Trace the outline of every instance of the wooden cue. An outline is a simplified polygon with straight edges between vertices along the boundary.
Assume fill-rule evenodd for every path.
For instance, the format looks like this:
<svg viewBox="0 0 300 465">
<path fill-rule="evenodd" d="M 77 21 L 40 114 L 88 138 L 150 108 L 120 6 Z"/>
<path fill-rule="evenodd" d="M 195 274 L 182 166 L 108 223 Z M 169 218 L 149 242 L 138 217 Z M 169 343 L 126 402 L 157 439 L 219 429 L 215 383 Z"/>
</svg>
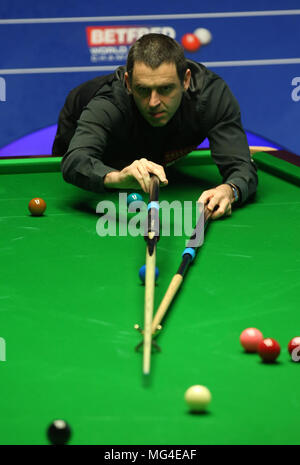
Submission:
<svg viewBox="0 0 300 465">
<path fill-rule="evenodd" d="M 152 324 L 152 333 L 155 333 L 170 305 L 182 283 L 184 275 L 190 264 L 193 258 L 188 259 L 185 254 L 182 259 L 181 265 L 177 273 L 173 277 L 164 296 L 154 317 Z M 205 208 L 204 213 L 204 228 L 206 227 L 211 217 L 212 213 Z M 196 233 L 197 227 L 200 223 L 201 219 L 199 218 L 198 222 L 190 238 L 191 241 Z M 184 261 L 187 263 L 182 267 Z M 196 248 L 194 247 L 194 248 L 196 252 Z"/>
<path fill-rule="evenodd" d="M 156 254 L 156 242 L 159 238 L 155 236 L 155 229 L 158 234 L 159 232 L 159 216 L 156 217 L 158 224 L 154 224 L 155 222 L 148 214 L 148 235 L 146 238 L 146 242 L 148 239 L 146 250 L 146 263 L 145 286 L 144 317 L 143 365 L 143 374 L 147 376 L 150 372 L 152 341 L 152 323 L 154 304 L 155 276 Z M 158 201 L 159 193 L 159 178 L 153 174 L 150 181 L 150 202 L 154 201 Z M 150 243 L 149 241 L 153 241 L 154 246 L 151 255 L 149 251 Z"/>
<path fill-rule="evenodd" d="M 150 374 L 150 366 L 152 343 L 152 323 L 154 304 L 155 275 L 156 253 L 156 249 L 150 257 L 147 247 L 146 256 L 146 267 L 145 290 L 144 319 L 144 341 L 143 364 L 143 374 Z"/>
<path fill-rule="evenodd" d="M 264 152 L 277 151 L 278 149 L 272 147 L 254 146 L 249 146 L 250 153 L 251 155 L 256 153 L 259 152 Z"/>
</svg>

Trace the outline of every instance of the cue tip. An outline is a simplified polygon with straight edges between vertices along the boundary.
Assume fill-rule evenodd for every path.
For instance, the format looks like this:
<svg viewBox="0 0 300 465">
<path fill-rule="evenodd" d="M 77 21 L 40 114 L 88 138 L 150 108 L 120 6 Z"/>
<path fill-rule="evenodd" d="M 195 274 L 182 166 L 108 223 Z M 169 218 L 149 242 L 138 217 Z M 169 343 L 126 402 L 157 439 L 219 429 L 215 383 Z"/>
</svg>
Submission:
<svg viewBox="0 0 300 465">
<path fill-rule="evenodd" d="M 158 324 L 152 334 L 156 336 L 157 335 L 161 332 L 162 328 L 163 327 L 159 324 Z"/>
<path fill-rule="evenodd" d="M 138 324 L 135 324 L 134 327 L 134 329 L 138 331 L 139 332 L 141 333 L 139 334 L 144 334 L 143 330 L 142 330 Z"/>
</svg>

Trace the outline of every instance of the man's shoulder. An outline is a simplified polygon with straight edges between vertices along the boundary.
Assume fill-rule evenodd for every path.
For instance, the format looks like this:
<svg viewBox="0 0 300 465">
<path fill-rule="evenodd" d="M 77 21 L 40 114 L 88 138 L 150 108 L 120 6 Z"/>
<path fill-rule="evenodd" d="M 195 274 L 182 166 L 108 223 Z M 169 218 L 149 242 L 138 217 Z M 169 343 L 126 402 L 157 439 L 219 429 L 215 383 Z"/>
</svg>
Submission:
<svg viewBox="0 0 300 465">
<path fill-rule="evenodd" d="M 202 64 L 188 59 L 187 61 L 188 67 L 191 71 L 191 75 L 190 92 L 195 93 L 201 94 L 210 87 L 219 88 L 226 86 L 225 81 L 217 74 Z"/>
<path fill-rule="evenodd" d="M 96 109 L 112 112 L 114 114 L 118 113 L 127 119 L 132 112 L 132 101 L 125 85 L 123 81 L 115 81 L 109 86 L 104 86 L 96 92 L 96 93 L 89 103 L 90 106 Z"/>
<path fill-rule="evenodd" d="M 202 64 L 188 60 L 188 65 L 191 70 L 192 77 L 190 86 L 185 96 L 182 107 L 185 116 L 193 113 L 193 120 L 195 125 L 207 126 L 209 128 L 226 115 L 231 114 L 237 114 L 240 110 L 237 102 L 225 80 Z"/>
<path fill-rule="evenodd" d="M 214 120 L 218 112 L 233 111 L 239 111 L 238 104 L 228 85 L 223 78 L 202 64 L 189 60 L 188 63 L 191 68 L 192 74 L 191 85 L 188 91 L 188 99 L 201 117 L 205 116 L 205 118 Z"/>
<path fill-rule="evenodd" d="M 121 96 L 126 94 L 126 90 L 123 81 L 123 67 L 120 67 L 113 73 L 106 75 L 98 76 L 90 80 L 84 82 L 74 88 L 69 92 L 66 103 L 71 113 L 78 118 L 85 107 L 94 99 L 101 96 L 114 103 Z"/>
</svg>

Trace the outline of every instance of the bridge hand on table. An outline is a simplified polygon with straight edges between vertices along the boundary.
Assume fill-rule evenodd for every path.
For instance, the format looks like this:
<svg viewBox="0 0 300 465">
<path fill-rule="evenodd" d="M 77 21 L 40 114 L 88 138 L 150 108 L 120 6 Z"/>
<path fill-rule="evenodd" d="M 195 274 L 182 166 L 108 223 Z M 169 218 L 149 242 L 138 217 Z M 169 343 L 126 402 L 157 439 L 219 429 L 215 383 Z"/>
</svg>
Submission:
<svg viewBox="0 0 300 465">
<path fill-rule="evenodd" d="M 208 210 L 211 211 L 215 210 L 210 219 L 217 219 L 223 216 L 230 216 L 232 212 L 231 206 L 234 200 L 232 189 L 228 184 L 222 184 L 215 188 L 204 191 L 199 198 L 197 202 L 201 202 L 206 205 Z"/>
</svg>

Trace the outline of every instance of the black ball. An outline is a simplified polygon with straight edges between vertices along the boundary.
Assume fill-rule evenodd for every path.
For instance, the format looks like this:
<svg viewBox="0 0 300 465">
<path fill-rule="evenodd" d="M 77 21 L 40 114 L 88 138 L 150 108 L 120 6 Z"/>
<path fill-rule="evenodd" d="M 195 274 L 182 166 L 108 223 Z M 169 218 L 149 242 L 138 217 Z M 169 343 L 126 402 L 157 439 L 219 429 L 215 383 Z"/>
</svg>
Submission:
<svg viewBox="0 0 300 465">
<path fill-rule="evenodd" d="M 63 420 L 54 420 L 48 428 L 47 434 L 48 436 L 49 441 L 54 445 L 64 445 L 69 441 L 71 434 L 71 429 L 67 422 Z"/>
</svg>

